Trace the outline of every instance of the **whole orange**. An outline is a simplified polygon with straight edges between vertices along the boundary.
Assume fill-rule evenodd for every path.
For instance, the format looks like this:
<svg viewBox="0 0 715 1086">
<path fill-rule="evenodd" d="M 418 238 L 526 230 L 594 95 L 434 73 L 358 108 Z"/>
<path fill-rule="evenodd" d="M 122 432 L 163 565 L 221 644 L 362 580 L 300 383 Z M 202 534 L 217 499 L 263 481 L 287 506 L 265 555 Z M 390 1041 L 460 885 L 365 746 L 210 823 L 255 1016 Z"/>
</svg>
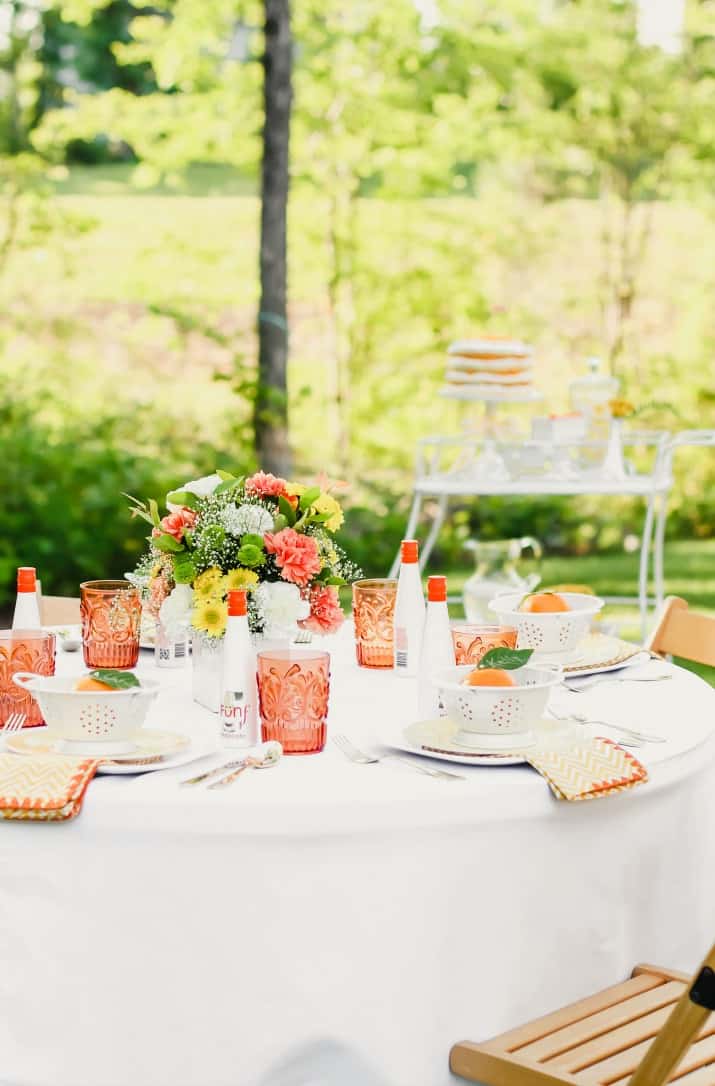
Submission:
<svg viewBox="0 0 715 1086">
<path fill-rule="evenodd" d="M 94 691 L 105 692 L 110 691 L 114 688 L 106 684 L 88 676 L 84 676 L 77 680 L 74 686 L 75 691 Z"/>
<path fill-rule="evenodd" d="M 521 612 L 538 613 L 552 613 L 569 611 L 571 609 L 568 603 L 558 593 L 546 592 L 532 594 L 522 601 L 520 608 Z"/>
<path fill-rule="evenodd" d="M 471 686 L 516 686 L 515 679 L 505 670 L 497 668 L 477 668 L 466 677 L 465 684 Z"/>
</svg>

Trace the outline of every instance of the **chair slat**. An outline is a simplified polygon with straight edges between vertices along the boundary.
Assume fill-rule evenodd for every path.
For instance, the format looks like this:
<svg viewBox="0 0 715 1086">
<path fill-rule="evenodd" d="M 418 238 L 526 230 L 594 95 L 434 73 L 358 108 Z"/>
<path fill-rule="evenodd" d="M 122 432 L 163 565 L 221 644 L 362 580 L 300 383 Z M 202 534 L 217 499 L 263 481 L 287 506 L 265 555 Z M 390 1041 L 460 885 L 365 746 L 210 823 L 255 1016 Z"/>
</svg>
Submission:
<svg viewBox="0 0 715 1086">
<path fill-rule="evenodd" d="M 575 1077 L 586 1086 L 609 1086 L 625 1075 L 633 1073 L 652 1043 L 651 1038 L 609 1058 L 593 1064 Z M 715 1059 L 715 1025 L 711 1016 L 701 1032 L 701 1040 L 697 1041 L 686 1053 L 675 1074 L 682 1075 L 687 1071 L 697 1068 Z"/>
<path fill-rule="evenodd" d="M 715 617 L 689 611 L 686 601 L 678 597 L 669 597 L 665 602 L 655 629 L 646 643 L 646 648 L 661 654 L 670 654 L 715 667 Z"/>
<path fill-rule="evenodd" d="M 684 984 L 689 984 L 692 978 L 691 974 L 684 973 L 680 971 L 665 969 L 658 966 L 647 963 L 641 963 L 634 968 L 631 975 L 635 977 L 641 975 L 646 974 L 659 976 L 664 980 L 671 980 L 678 981 Z"/>
<path fill-rule="evenodd" d="M 513 1051 L 542 1038 L 558 1030 L 625 1000 L 642 992 L 648 991 L 664 983 L 659 976 L 645 974 L 615 985 L 493 1038 L 484 1046 L 491 1051 Z"/>
<path fill-rule="evenodd" d="M 683 1076 L 676 1079 L 671 1079 L 671 1082 L 675 1082 L 679 1086 L 715 1086 L 715 1063 L 710 1063 L 702 1067 Z"/>
<path fill-rule="evenodd" d="M 593 1064 L 627 1049 L 645 1040 L 652 1039 L 667 1019 L 673 1007 L 671 1003 L 649 1014 L 640 1017 L 591 1040 L 560 1054 L 554 1058 L 545 1062 L 545 1066 L 555 1068 L 559 1067 L 572 1072 L 576 1072 Z"/>
<path fill-rule="evenodd" d="M 470 1042 L 460 1042 L 452 1047 L 450 1055 L 450 1068 L 453 1073 L 473 1082 L 486 1083 L 490 1086 L 580 1086 L 580 1080 L 566 1072 L 552 1073 L 537 1064 L 533 1064 L 529 1061 L 520 1061 L 515 1057 L 484 1051 L 484 1047 Z"/>
<path fill-rule="evenodd" d="M 668 982 L 657 986 L 653 989 L 617 1003 L 597 1013 L 581 1019 L 518 1050 L 519 1055 L 538 1061 L 549 1061 L 607 1033 L 636 1019 L 640 1019 L 661 1008 L 666 1008 L 665 1017 L 682 993 L 684 984 L 676 982 Z M 569 1066 L 567 1057 L 565 1062 L 558 1058 L 554 1065 Z M 642 1036 L 653 1036 L 650 1032 Z M 611 1052 L 618 1050 L 614 1047 Z"/>
</svg>

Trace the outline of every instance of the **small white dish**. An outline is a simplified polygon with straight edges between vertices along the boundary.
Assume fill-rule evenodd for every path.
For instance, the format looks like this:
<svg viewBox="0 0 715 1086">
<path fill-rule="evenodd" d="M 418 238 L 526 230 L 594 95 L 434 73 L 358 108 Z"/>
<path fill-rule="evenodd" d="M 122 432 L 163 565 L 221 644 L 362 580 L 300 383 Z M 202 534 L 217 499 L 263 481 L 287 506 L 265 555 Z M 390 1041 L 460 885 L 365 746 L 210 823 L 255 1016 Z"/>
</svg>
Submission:
<svg viewBox="0 0 715 1086">
<path fill-rule="evenodd" d="M 543 717 L 551 689 L 562 680 L 561 669 L 525 666 L 510 672 L 516 684 L 512 686 L 469 686 L 464 684 L 464 679 L 475 670 L 473 663 L 439 670 L 433 677 L 448 716 L 459 727 L 455 739 L 465 746 L 483 749 L 505 749 L 525 741 L 524 736 L 529 733 L 534 722 Z"/>
<path fill-rule="evenodd" d="M 549 656 L 555 661 L 562 662 L 566 655 L 574 651 L 589 633 L 593 617 L 604 607 L 604 600 L 585 593 L 560 592 L 560 596 L 569 607 L 568 611 L 535 613 L 519 611 L 519 607 L 525 597 L 524 593 L 507 594 L 498 596 L 489 603 L 489 609 L 494 612 L 503 623 L 517 628 L 517 648 L 531 648 L 542 658 Z"/>
<path fill-rule="evenodd" d="M 159 680 L 143 678 L 140 685 L 121 690 L 95 691 L 78 691 L 74 689 L 76 678 L 71 676 L 41 676 L 26 672 L 18 672 L 12 677 L 15 685 L 31 693 L 38 701 L 43 718 L 53 734 L 65 741 L 91 748 L 93 756 L 101 756 L 102 752 L 114 754 L 123 753 L 122 747 L 144 723 L 148 712 L 160 689 Z"/>
</svg>

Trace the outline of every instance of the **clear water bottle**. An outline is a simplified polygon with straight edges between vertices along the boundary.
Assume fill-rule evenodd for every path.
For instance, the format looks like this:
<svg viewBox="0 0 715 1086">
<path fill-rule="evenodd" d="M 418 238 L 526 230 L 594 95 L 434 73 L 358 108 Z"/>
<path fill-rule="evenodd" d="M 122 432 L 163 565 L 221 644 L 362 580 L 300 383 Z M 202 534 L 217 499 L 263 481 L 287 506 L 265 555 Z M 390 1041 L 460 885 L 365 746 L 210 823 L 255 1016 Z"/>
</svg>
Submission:
<svg viewBox="0 0 715 1086">
<path fill-rule="evenodd" d="M 188 631 L 183 631 L 176 637 L 170 636 L 161 622 L 157 621 L 155 633 L 155 662 L 157 667 L 166 668 L 181 668 L 185 666 L 189 655 L 189 644 Z"/>
</svg>

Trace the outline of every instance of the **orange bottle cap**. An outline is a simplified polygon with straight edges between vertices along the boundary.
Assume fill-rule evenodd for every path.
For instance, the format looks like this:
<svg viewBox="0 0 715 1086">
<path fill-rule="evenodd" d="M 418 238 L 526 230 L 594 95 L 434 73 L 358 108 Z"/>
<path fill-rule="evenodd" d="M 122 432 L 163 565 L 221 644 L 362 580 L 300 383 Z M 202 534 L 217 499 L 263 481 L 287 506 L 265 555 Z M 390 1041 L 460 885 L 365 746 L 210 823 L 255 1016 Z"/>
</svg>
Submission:
<svg viewBox="0 0 715 1086">
<path fill-rule="evenodd" d="M 36 567 L 19 567 L 17 573 L 17 590 L 23 592 L 36 592 Z"/>
<path fill-rule="evenodd" d="M 414 540 L 403 540 L 401 544 L 401 562 L 407 564 L 418 563 L 418 541 Z"/>
<path fill-rule="evenodd" d="M 437 575 L 429 576 L 427 586 L 428 602 L 446 602 L 447 598 L 447 584 L 445 576 Z"/>
<path fill-rule="evenodd" d="M 228 615 L 232 617 L 241 617 L 247 615 L 247 593 L 245 589 L 233 589 L 228 592 Z"/>
</svg>

